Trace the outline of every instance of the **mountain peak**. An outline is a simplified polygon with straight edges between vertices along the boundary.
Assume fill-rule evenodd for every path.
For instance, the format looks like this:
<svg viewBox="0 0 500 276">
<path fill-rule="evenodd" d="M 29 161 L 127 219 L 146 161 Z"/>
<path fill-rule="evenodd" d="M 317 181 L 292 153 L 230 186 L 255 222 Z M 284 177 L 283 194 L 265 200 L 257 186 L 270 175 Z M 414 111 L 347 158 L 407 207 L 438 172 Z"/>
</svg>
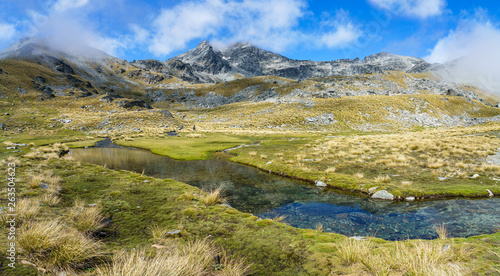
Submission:
<svg viewBox="0 0 500 276">
<path fill-rule="evenodd" d="M 205 40 L 201 42 L 197 45 L 196 49 L 197 48 L 202 48 L 213 47 L 210 44 L 210 42 L 206 40 Z"/>
<path fill-rule="evenodd" d="M 21 57 L 46 56 L 65 57 L 70 57 L 78 59 L 83 58 L 95 59 L 97 60 L 111 57 L 104 52 L 95 48 L 89 46 L 77 41 L 71 41 L 59 38 L 51 37 L 26 37 L 19 40 L 0 52 L 0 59 L 6 58 Z"/>
</svg>

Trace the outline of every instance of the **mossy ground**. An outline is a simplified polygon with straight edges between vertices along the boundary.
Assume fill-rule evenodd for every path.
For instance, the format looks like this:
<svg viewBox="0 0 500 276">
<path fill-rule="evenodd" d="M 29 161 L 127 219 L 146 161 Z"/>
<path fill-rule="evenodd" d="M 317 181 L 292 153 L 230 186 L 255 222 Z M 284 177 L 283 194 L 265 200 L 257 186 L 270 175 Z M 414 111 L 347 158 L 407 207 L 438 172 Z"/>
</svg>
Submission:
<svg viewBox="0 0 500 276">
<path fill-rule="evenodd" d="M 243 257 L 249 262 L 255 275 L 289 275 L 372 274 L 374 269 L 382 271 L 386 270 L 399 275 L 409 268 L 384 266 L 378 262 L 380 258 L 389 263 L 396 260 L 395 252 L 401 252 L 401 248 L 411 250 L 421 248 L 443 248 L 448 245 L 452 247 L 444 260 L 435 268 L 446 267 L 448 260 L 464 267 L 462 274 L 494 275 L 499 269 L 500 234 L 496 234 L 465 239 L 449 239 L 426 241 L 387 242 L 379 239 L 371 239 L 367 242 L 348 241 L 344 236 L 331 233 L 323 233 L 319 230 L 300 230 L 270 219 L 261 220 L 250 214 L 240 212 L 223 205 L 205 205 L 200 200 L 201 191 L 194 187 L 168 179 L 157 179 L 130 172 L 109 170 L 95 165 L 59 159 L 42 160 L 22 158 L 20 153 L 7 153 L 3 146 L 1 155 L 18 155 L 20 165 L 17 172 L 19 192 L 18 197 L 35 197 L 42 192 L 40 187 L 30 188 L 26 185 L 26 175 L 35 168 L 49 169 L 62 179 L 61 202 L 54 207 L 42 205 L 39 219 L 52 217 L 66 212 L 76 198 L 80 198 L 89 203 L 97 203 L 103 207 L 106 225 L 100 232 L 106 233 L 97 238 L 105 244 L 106 256 L 122 249 L 149 247 L 155 242 L 148 227 L 154 224 L 172 230 L 181 230 L 180 234 L 170 238 L 181 240 L 191 240 L 209 237 L 233 255 Z M 35 275 L 36 271 L 27 266 L 10 270 L 3 267 L 5 275 Z M 7 229 L 3 227 L 0 243 L 0 250 L 5 251 Z M 82 274 L 92 274 L 93 269 L 89 267 Z M 2 191 L 2 204 L 5 203 L 5 187 Z M 109 257 L 104 258 L 98 265 Z"/>
</svg>

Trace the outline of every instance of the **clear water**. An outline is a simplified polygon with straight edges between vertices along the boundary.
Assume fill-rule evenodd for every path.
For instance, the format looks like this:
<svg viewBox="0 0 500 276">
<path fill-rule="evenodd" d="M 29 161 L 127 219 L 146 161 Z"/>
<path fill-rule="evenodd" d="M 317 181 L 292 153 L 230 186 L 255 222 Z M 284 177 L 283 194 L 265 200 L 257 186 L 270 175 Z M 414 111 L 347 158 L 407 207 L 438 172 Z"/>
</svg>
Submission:
<svg viewBox="0 0 500 276">
<path fill-rule="evenodd" d="M 129 148 L 95 147 L 97 148 L 75 149 L 71 151 L 72 156 L 77 160 L 106 166 L 111 169 L 121 169 L 138 172 L 143 172 L 147 175 L 159 178 L 170 178 L 205 189 L 215 188 L 223 185 L 229 204 L 240 211 L 252 213 L 260 218 L 273 218 L 281 215 L 285 216 L 284 222 L 299 228 L 315 228 L 317 224 L 322 224 L 325 232 L 333 232 L 351 236 L 374 236 L 389 240 L 395 240 L 419 238 L 430 239 L 438 237 L 433 226 L 444 224 L 452 236 L 459 237 L 493 233 L 500 225 L 500 199 L 496 198 L 479 200 L 461 199 L 415 202 L 390 202 L 375 200 L 359 195 L 346 194 L 331 190 L 318 188 L 306 183 L 266 173 L 254 168 L 230 162 L 222 155 L 211 160 L 197 161 L 179 161 L 153 154 L 145 150 Z"/>
</svg>

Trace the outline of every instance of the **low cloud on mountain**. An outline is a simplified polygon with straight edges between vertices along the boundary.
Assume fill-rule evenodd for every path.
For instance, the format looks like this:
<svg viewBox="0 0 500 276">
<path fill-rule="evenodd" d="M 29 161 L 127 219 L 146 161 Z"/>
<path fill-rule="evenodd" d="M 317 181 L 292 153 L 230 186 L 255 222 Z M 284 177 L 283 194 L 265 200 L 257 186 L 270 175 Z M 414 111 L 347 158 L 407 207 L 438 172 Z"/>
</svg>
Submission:
<svg viewBox="0 0 500 276">
<path fill-rule="evenodd" d="M 500 72 L 500 52 L 497 50 L 500 45 L 500 30 L 499 26 L 491 21 L 484 10 L 478 10 L 473 16 L 462 20 L 456 29 L 450 30 L 447 36 L 440 39 L 427 57 L 423 59 L 433 63 L 450 63 L 446 70 L 441 72 L 441 75 L 451 81 L 460 82 L 465 82 L 473 84 L 494 93 L 500 94 L 500 77 L 497 72 Z"/>
</svg>

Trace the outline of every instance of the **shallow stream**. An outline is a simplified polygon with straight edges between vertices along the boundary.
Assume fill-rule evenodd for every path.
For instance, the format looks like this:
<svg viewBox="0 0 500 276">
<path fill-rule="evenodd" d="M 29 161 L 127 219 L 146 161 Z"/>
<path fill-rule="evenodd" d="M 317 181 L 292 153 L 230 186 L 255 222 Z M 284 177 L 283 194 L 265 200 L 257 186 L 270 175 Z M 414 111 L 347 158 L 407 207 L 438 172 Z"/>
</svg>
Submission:
<svg viewBox="0 0 500 276">
<path fill-rule="evenodd" d="M 374 236 L 389 240 L 411 239 L 416 238 L 430 239 L 438 237 L 433 226 L 444 224 L 450 236 L 459 237 L 493 233 L 500 225 L 500 198 L 475 200 L 469 199 L 455 199 L 413 202 L 390 202 L 370 199 L 366 196 L 341 193 L 335 190 L 319 188 L 303 182 L 270 174 L 251 167 L 231 162 L 223 155 L 210 160 L 196 161 L 180 161 L 154 154 L 146 150 L 120 147 L 105 141 L 100 147 L 71 150 L 71 155 L 77 160 L 106 166 L 111 169 L 120 169 L 138 172 L 142 172 L 146 175 L 158 178 L 171 178 L 207 190 L 223 185 L 225 194 L 231 206 L 241 211 L 251 213 L 262 218 L 273 218 L 279 216 L 285 216 L 284 222 L 299 228 L 314 228 L 318 225 L 322 225 L 325 232 L 333 232 L 351 236 Z"/>
</svg>

